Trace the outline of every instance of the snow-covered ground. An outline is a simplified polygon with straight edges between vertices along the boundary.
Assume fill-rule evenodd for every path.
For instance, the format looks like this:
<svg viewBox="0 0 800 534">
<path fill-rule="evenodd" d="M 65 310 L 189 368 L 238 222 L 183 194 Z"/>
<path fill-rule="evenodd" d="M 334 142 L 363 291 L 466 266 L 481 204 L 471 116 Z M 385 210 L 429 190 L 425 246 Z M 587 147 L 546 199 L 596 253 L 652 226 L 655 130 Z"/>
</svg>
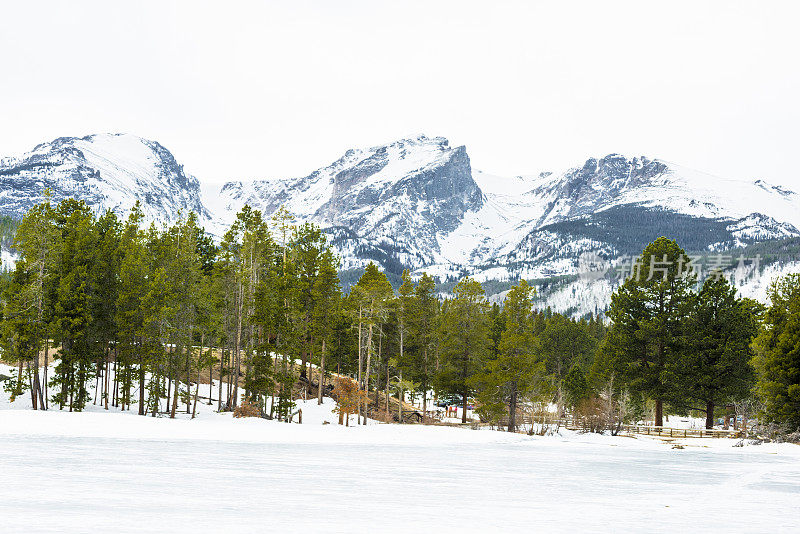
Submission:
<svg viewBox="0 0 800 534">
<path fill-rule="evenodd" d="M 584 435 L 562 431 L 559 436 L 535 437 L 497 432 L 411 425 L 339 426 L 330 401 L 318 407 L 315 400 L 303 402 L 303 425 L 253 419 L 234 419 L 202 403 L 196 420 L 141 417 L 90 406 L 85 413 L 27 411 L 29 396 L 9 404 L 7 393 L 0 393 L 0 532 L 342 532 L 633 531 L 666 532 L 702 530 L 764 532 L 800 530 L 800 446 L 782 444 L 734 446 L 734 439 L 683 439 L 684 450 L 654 439 Z"/>
</svg>

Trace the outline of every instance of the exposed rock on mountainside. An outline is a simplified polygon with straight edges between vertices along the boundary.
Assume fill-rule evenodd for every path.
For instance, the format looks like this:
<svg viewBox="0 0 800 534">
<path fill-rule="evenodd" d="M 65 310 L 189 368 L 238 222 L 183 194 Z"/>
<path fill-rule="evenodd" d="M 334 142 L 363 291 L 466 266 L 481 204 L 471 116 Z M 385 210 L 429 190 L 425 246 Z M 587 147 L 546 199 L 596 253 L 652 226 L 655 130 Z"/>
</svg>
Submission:
<svg viewBox="0 0 800 534">
<path fill-rule="evenodd" d="M 45 190 L 50 189 L 54 201 L 72 197 L 84 200 L 97 211 L 110 209 L 123 216 L 138 199 L 147 219 L 167 222 L 175 220 L 180 212 L 194 211 L 206 221 L 210 215 L 201 202 L 199 181 L 191 175 L 187 175 L 169 151 L 157 142 L 126 134 L 98 134 L 80 138 L 64 137 L 37 146 L 23 156 L 0 159 L 0 213 L 20 219 L 30 207 L 41 201 Z"/>
</svg>

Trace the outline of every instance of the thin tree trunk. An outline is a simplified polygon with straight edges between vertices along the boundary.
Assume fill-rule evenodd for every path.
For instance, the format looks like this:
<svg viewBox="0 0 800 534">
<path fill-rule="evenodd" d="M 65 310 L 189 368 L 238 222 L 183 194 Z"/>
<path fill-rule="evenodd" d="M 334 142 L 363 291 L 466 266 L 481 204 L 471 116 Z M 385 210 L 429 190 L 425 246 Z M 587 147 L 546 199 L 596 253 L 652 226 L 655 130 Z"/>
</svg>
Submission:
<svg viewBox="0 0 800 534">
<path fill-rule="evenodd" d="M 18 375 L 16 384 L 15 389 L 15 393 L 12 397 L 20 396 L 23 392 L 23 382 L 22 384 L 23 370 L 24 362 L 21 356 L 20 356 L 18 368 Z"/>
<path fill-rule="evenodd" d="M 234 346 L 235 353 L 234 357 L 235 367 L 235 371 L 233 395 L 232 408 L 235 408 L 238 404 L 239 372 L 240 374 L 240 349 L 242 325 L 243 305 L 243 288 L 240 283 L 237 319 L 237 331 Z"/>
<path fill-rule="evenodd" d="M 118 383 L 119 369 L 118 358 L 115 357 L 114 368 L 113 394 L 112 399 L 112 406 L 117 407 L 119 404 L 119 381 Z"/>
<path fill-rule="evenodd" d="M 192 347 L 192 336 L 190 333 L 189 340 L 189 344 L 187 352 L 186 363 L 187 392 L 186 405 L 186 413 L 189 414 L 191 413 L 191 392 L 190 388 L 191 380 L 191 369 Z M 190 332 L 192 331 L 192 327 L 190 327 Z M 201 348 L 201 355 L 202 353 L 202 346 Z"/>
<path fill-rule="evenodd" d="M 509 411 L 508 432 L 516 432 L 516 415 L 517 393 L 517 388 L 516 384 L 512 384 L 512 388 L 510 400 L 509 405 Z M 466 409 L 465 414 L 466 416 Z"/>
<path fill-rule="evenodd" d="M 214 347 L 213 348 L 213 344 L 209 349 L 210 353 L 208 361 L 209 369 L 209 386 L 208 405 L 212 405 L 213 401 L 212 402 L 213 388 L 213 369 L 214 363 L 212 359 Z"/>
<path fill-rule="evenodd" d="M 106 361 L 104 383 L 104 409 L 109 411 L 109 397 L 110 375 L 111 368 L 110 355 L 110 345 L 106 345 Z"/>
<path fill-rule="evenodd" d="M 95 388 L 93 401 L 93 405 L 97 405 L 97 399 L 100 388 L 101 383 L 102 371 L 102 362 L 97 360 L 97 368 Z M 102 397 L 101 400 L 102 403 Z"/>
<path fill-rule="evenodd" d="M 376 366 L 376 378 L 375 401 L 374 399 L 376 413 L 379 409 L 379 397 L 380 381 L 381 377 L 380 368 L 382 361 L 382 328 L 379 328 L 379 343 Z"/>
<path fill-rule="evenodd" d="M 706 426 L 705 424 L 706 429 L 712 429 L 714 425 L 714 402 L 708 401 L 706 407 Z"/>
<path fill-rule="evenodd" d="M 423 397 L 422 401 L 423 419 L 423 424 L 427 416 L 427 395 L 428 383 L 427 379 L 428 363 L 428 350 L 427 345 L 424 349 L 424 357 L 425 379 L 423 382 Z"/>
<path fill-rule="evenodd" d="M 369 382 L 372 348 L 373 325 L 371 322 L 368 329 L 367 344 L 367 348 L 366 346 L 367 353 L 365 365 L 364 381 L 365 389 L 364 401 L 363 402 L 364 406 L 363 425 L 367 425 L 367 420 L 369 396 Z"/>
<path fill-rule="evenodd" d="M 35 391 L 35 398 L 39 401 L 32 404 L 34 409 L 44 410 L 45 408 L 44 400 L 41 383 L 39 379 L 39 352 L 37 348 L 34 355 L 34 364 L 33 387 Z"/>
<path fill-rule="evenodd" d="M 231 408 L 231 399 L 233 387 L 233 373 L 234 369 L 233 366 L 232 353 L 229 348 L 227 360 L 226 362 L 228 370 L 227 384 L 226 401 L 226 406 L 229 411 Z"/>
<path fill-rule="evenodd" d="M 179 400 L 180 390 L 180 375 L 176 370 L 176 374 L 174 382 L 174 390 L 172 400 L 172 407 L 170 413 L 170 418 L 174 419 L 175 417 Z M 175 350 L 176 355 L 175 361 L 179 361 L 182 354 L 183 348 L 176 345 Z"/>
<path fill-rule="evenodd" d="M 403 385 L 402 370 L 399 370 L 399 378 L 400 382 L 398 396 L 398 421 L 401 425 L 403 423 L 402 412 L 402 408 L 404 397 Z M 402 341 L 400 346 L 402 347 Z M 402 354 L 402 348 L 401 352 Z"/>
<path fill-rule="evenodd" d="M 44 408 L 46 411 L 49 407 L 48 392 L 48 386 L 47 381 L 48 377 L 49 355 L 49 341 L 48 336 L 45 336 L 44 366 L 43 373 L 43 392 Z"/>
<path fill-rule="evenodd" d="M 403 423 L 402 416 L 403 392 L 402 367 L 404 362 L 404 326 L 401 322 L 399 330 L 400 337 L 398 367 L 399 381 L 398 400 L 398 421 L 401 425 Z"/>
<path fill-rule="evenodd" d="M 390 372 L 389 368 L 388 357 L 385 365 L 386 369 L 385 395 L 386 404 L 385 409 L 388 418 L 390 409 L 389 400 L 390 395 L 389 392 Z"/>
<path fill-rule="evenodd" d="M 172 381 L 171 368 L 167 375 L 167 386 L 165 410 L 166 411 L 168 410 L 171 404 L 172 392 Z"/>
<path fill-rule="evenodd" d="M 196 415 L 196 411 L 197 405 L 201 371 L 198 365 L 197 380 L 193 406 L 191 414 L 191 419 L 194 419 Z M 202 347 L 201 352 L 202 354 Z"/>
<path fill-rule="evenodd" d="M 359 309 L 358 345 L 358 367 L 357 390 L 360 394 L 362 384 L 363 350 L 363 324 L 362 320 L 363 308 L 360 304 Z M 358 410 L 358 424 L 361 424 L 362 406 L 359 399 Z"/>
<path fill-rule="evenodd" d="M 145 370 L 144 363 L 140 361 L 139 372 L 139 415 L 143 416 L 146 415 L 145 404 Z"/>
<path fill-rule="evenodd" d="M 220 368 L 219 375 L 218 398 L 218 412 L 220 412 L 222 407 L 221 401 L 222 397 L 223 383 L 224 356 L 224 346 L 220 348 Z"/>
<path fill-rule="evenodd" d="M 324 380 L 325 376 L 325 339 L 323 339 L 321 348 L 319 376 L 318 387 L 318 405 L 322 405 L 323 401 Z"/>
<path fill-rule="evenodd" d="M 656 399 L 655 412 L 655 420 L 654 424 L 659 427 L 663 425 L 663 403 L 661 399 Z"/>
<path fill-rule="evenodd" d="M 32 410 L 37 410 L 38 401 L 37 392 L 34 381 L 33 374 L 30 373 L 31 364 L 28 361 L 27 366 L 29 373 L 29 382 L 31 394 L 32 406 Z M 38 383 L 38 371 L 36 374 L 36 380 Z"/>
</svg>

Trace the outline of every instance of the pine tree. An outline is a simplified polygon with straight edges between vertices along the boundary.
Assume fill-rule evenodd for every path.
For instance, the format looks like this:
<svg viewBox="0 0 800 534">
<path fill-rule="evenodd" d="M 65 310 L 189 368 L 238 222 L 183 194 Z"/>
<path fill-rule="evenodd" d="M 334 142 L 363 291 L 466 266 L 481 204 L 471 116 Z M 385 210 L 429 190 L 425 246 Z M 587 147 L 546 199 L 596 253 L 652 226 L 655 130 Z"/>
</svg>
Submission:
<svg viewBox="0 0 800 534">
<path fill-rule="evenodd" d="M 535 291 L 525 280 L 522 280 L 510 290 L 504 302 L 502 314 L 503 326 L 498 345 L 496 356 L 489 359 L 484 372 L 479 374 L 470 382 L 478 387 L 481 403 L 491 407 L 501 402 L 506 405 L 508 416 L 508 432 L 515 432 L 517 428 L 516 417 L 519 399 L 530 391 L 544 378 L 545 372 L 544 363 L 539 361 L 534 353 L 535 339 L 533 333 L 533 325 L 532 298 Z M 490 325 L 494 323 L 490 315 L 487 319 Z"/>
<path fill-rule="evenodd" d="M 96 382 L 96 390 L 102 390 L 101 403 L 107 407 L 109 380 L 110 353 L 112 344 L 117 338 L 116 307 L 120 282 L 120 264 L 122 253 L 120 248 L 121 226 L 117 217 L 112 211 L 106 211 L 97 220 L 95 226 L 97 240 L 92 260 L 91 283 L 93 289 L 90 300 L 90 306 L 92 318 L 89 336 L 91 344 L 95 346 L 97 377 L 104 380 Z"/>
<path fill-rule="evenodd" d="M 310 379 L 306 367 L 315 348 L 315 335 L 320 326 L 316 319 L 323 298 L 321 284 L 319 278 L 321 271 L 322 254 L 324 253 L 326 240 L 325 235 L 319 228 L 308 223 L 295 227 L 292 238 L 291 256 L 295 265 L 294 272 L 294 281 L 291 302 L 291 308 L 292 318 L 297 334 L 295 338 L 298 343 L 297 349 L 300 354 L 301 364 L 300 376 Z M 325 291 L 332 290 L 332 281 L 327 279 Z"/>
<path fill-rule="evenodd" d="M 359 354 L 359 384 L 365 394 L 364 399 L 368 398 L 372 357 L 375 352 L 378 332 L 386 321 L 390 310 L 394 294 L 391 284 L 384 273 L 380 271 L 374 263 L 370 262 L 365 269 L 364 273 L 352 290 L 351 295 L 354 301 L 354 305 L 358 307 L 359 327 L 359 339 L 363 340 L 360 345 Z M 367 415 L 366 404 L 359 411 L 359 418 L 363 417 L 363 424 L 366 424 Z"/>
<path fill-rule="evenodd" d="M 453 290 L 453 297 L 449 299 L 443 309 L 439 330 L 442 364 L 436 376 L 436 387 L 443 392 L 461 397 L 463 410 L 462 422 L 466 424 L 469 397 L 474 390 L 473 376 L 483 367 L 485 360 L 490 353 L 490 338 L 489 307 L 481 284 L 468 276 L 459 282 Z"/>
<path fill-rule="evenodd" d="M 242 355 L 245 350 L 251 355 L 254 345 L 254 335 L 252 318 L 254 313 L 254 299 L 260 276 L 264 267 L 269 245 L 267 226 L 262 217 L 260 212 L 244 205 L 230 229 L 225 233 L 221 245 L 221 260 L 224 265 L 224 272 L 228 278 L 225 286 L 228 292 L 227 301 L 233 321 L 229 324 L 233 366 L 229 384 L 230 394 L 227 404 L 232 408 L 237 405 L 239 397 L 239 378 L 242 373 Z M 284 262 L 286 262 L 288 242 L 284 242 Z M 288 296 L 284 304 L 288 312 Z"/>
<path fill-rule="evenodd" d="M 18 361 L 18 372 L 15 380 L 9 380 L 5 387 L 10 394 L 11 402 L 28 388 L 27 381 L 23 375 L 25 364 L 29 365 L 34 356 L 37 334 L 35 327 L 36 323 L 36 310 L 25 298 L 26 289 L 31 286 L 30 270 L 26 268 L 23 261 L 19 261 L 4 288 L 2 297 L 3 303 L 2 344 L 3 355 L 7 361 Z M 33 406 L 36 407 L 38 398 L 36 388 L 31 389 Z"/>
<path fill-rule="evenodd" d="M 579 365 L 573 365 L 563 380 L 564 391 L 566 403 L 574 409 L 578 407 L 580 403 L 589 397 L 590 393 L 590 387 L 584 372 Z"/>
<path fill-rule="evenodd" d="M 757 373 L 756 392 L 764 404 L 763 415 L 768 422 L 784 425 L 791 431 L 800 429 L 800 274 L 792 274 L 775 281 L 770 289 L 770 297 L 771 305 L 766 312 L 761 330 L 754 342 L 755 355 L 753 363 Z"/>
<path fill-rule="evenodd" d="M 724 404 L 731 404 L 746 397 L 753 385 L 753 370 L 749 362 L 752 356 L 750 345 L 758 330 L 758 305 L 754 301 L 736 298 L 736 290 L 720 272 L 715 272 L 707 279 L 697 297 L 687 330 L 687 350 L 684 356 L 667 369 L 682 390 L 682 397 L 686 399 L 685 408 L 693 408 L 706 412 L 706 428 L 713 428 L 715 407 Z M 696 401 L 701 406 L 693 406 Z"/>
<path fill-rule="evenodd" d="M 329 249 L 325 249 L 319 257 L 318 272 L 315 283 L 316 305 L 313 315 L 314 329 L 313 337 L 320 341 L 319 360 L 318 404 L 322 404 L 322 400 L 325 388 L 326 366 L 326 357 L 333 340 L 334 332 L 334 322 L 340 313 L 342 304 L 342 294 L 338 274 L 339 260 Z"/>
<path fill-rule="evenodd" d="M 20 256 L 16 269 L 25 269 L 25 274 L 20 273 L 17 277 L 18 284 L 21 276 L 25 276 L 27 281 L 12 298 L 22 300 L 17 303 L 21 308 L 14 313 L 19 314 L 23 310 L 34 309 L 34 317 L 26 321 L 26 326 L 31 328 L 30 336 L 33 380 L 32 381 L 32 404 L 34 409 L 46 409 L 47 402 L 46 381 L 48 361 L 44 366 L 44 379 L 39 379 L 39 353 L 43 348 L 46 356 L 49 337 L 51 309 L 52 305 L 48 298 L 49 289 L 53 281 L 52 276 L 56 266 L 59 242 L 54 218 L 55 214 L 50 202 L 50 190 L 44 192 L 45 201 L 33 206 L 24 217 L 16 231 L 14 242 Z M 21 317 L 12 314 L 8 316 L 19 326 Z"/>
<path fill-rule="evenodd" d="M 84 202 L 67 199 L 58 204 L 55 219 L 60 234 L 61 244 L 56 274 L 58 281 L 56 286 L 54 312 L 61 349 L 54 379 L 60 388 L 59 401 L 60 406 L 68 405 L 70 411 L 81 411 L 89 399 L 87 384 L 94 372 L 92 365 L 96 355 L 90 336 L 92 318 L 91 311 L 93 255 L 97 242 L 92 212 Z"/>
<path fill-rule="evenodd" d="M 404 398 L 404 394 L 403 385 L 407 383 L 403 378 L 403 370 L 409 367 L 409 363 L 406 356 L 406 340 L 409 330 L 409 326 L 414 308 L 414 299 L 415 287 L 408 269 L 402 272 L 402 283 L 398 290 L 398 295 L 395 305 L 397 322 L 398 340 L 398 356 L 394 362 L 399 374 L 397 382 L 398 388 L 397 394 L 399 403 L 399 409 L 398 420 L 402 424 L 402 405 Z"/>
<path fill-rule="evenodd" d="M 432 277 L 423 273 L 416 286 L 409 325 L 414 349 L 413 356 L 410 364 L 412 368 L 412 380 L 418 383 L 422 396 L 423 415 L 427 417 L 427 396 L 435 377 L 434 354 L 437 342 L 437 323 L 439 312 L 439 303 L 435 291 L 435 283 Z"/>
<path fill-rule="evenodd" d="M 129 386 L 134 365 L 138 365 L 139 391 L 139 415 L 145 415 L 145 375 L 148 363 L 154 354 L 162 351 L 160 346 L 154 347 L 152 341 L 163 342 L 159 335 L 155 340 L 150 339 L 145 329 L 145 322 L 154 320 L 152 315 L 145 316 L 146 310 L 144 299 L 150 294 L 153 278 L 149 276 L 152 266 L 148 260 L 149 256 L 145 243 L 145 235 L 139 226 L 143 217 L 138 201 L 126 220 L 119 241 L 119 283 L 115 308 L 117 331 L 117 352 L 115 360 L 116 380 L 123 376 L 125 385 Z M 110 396 L 107 391 L 104 400 L 107 410 Z M 131 400 L 125 394 L 122 399 L 123 405 Z M 159 333 L 163 325 L 159 323 L 155 330 Z M 116 405 L 118 399 L 114 399 L 112 404 Z M 152 305 L 147 307 L 152 310 Z M 129 391 L 127 386 L 124 391 Z"/>
<path fill-rule="evenodd" d="M 626 381 L 632 389 L 648 396 L 655 401 L 655 426 L 663 426 L 663 404 L 665 400 L 679 400 L 681 393 L 675 386 L 667 381 L 666 368 L 681 358 L 685 351 L 684 334 L 692 304 L 693 295 L 691 289 L 695 283 L 695 276 L 687 270 L 690 263 L 688 256 L 675 242 L 664 237 L 660 237 L 646 247 L 636 263 L 637 267 L 633 276 L 624 281 L 613 295 L 607 316 L 611 319 L 612 323 L 605 349 L 612 351 L 619 365 L 618 375 Z"/>
<path fill-rule="evenodd" d="M 584 368 L 588 367 L 596 348 L 597 340 L 590 335 L 588 327 L 584 321 L 576 321 L 560 314 L 554 314 L 545 321 L 545 326 L 539 337 L 540 346 L 545 358 L 548 372 L 554 376 L 557 382 L 562 381 L 568 372 L 575 364 Z"/>
</svg>

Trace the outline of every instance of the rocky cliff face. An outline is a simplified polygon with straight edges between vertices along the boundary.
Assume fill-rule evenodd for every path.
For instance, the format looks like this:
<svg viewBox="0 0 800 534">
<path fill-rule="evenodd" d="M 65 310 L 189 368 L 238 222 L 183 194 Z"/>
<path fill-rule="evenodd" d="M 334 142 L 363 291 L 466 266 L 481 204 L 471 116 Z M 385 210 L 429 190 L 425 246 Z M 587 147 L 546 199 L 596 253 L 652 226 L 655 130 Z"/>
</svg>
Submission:
<svg viewBox="0 0 800 534">
<path fill-rule="evenodd" d="M 339 247 L 352 249 L 357 241 L 364 241 L 391 251 L 399 257 L 414 257 L 413 266 L 433 262 L 439 255 L 439 236 L 452 232 L 460 225 L 465 213 L 481 209 L 484 197 L 473 178 L 469 159 L 465 147 L 451 147 L 446 139 L 421 136 L 363 150 L 349 150 L 339 160 L 303 178 L 246 183 L 230 182 L 221 187 L 221 195 L 225 200 L 221 217 L 231 219 L 242 205 L 247 204 L 270 214 L 283 205 L 299 219 L 314 222 L 326 228 L 340 228 L 348 231 L 335 234 Z M 358 258 L 347 257 L 344 263 L 355 265 L 359 263 Z"/>
</svg>

